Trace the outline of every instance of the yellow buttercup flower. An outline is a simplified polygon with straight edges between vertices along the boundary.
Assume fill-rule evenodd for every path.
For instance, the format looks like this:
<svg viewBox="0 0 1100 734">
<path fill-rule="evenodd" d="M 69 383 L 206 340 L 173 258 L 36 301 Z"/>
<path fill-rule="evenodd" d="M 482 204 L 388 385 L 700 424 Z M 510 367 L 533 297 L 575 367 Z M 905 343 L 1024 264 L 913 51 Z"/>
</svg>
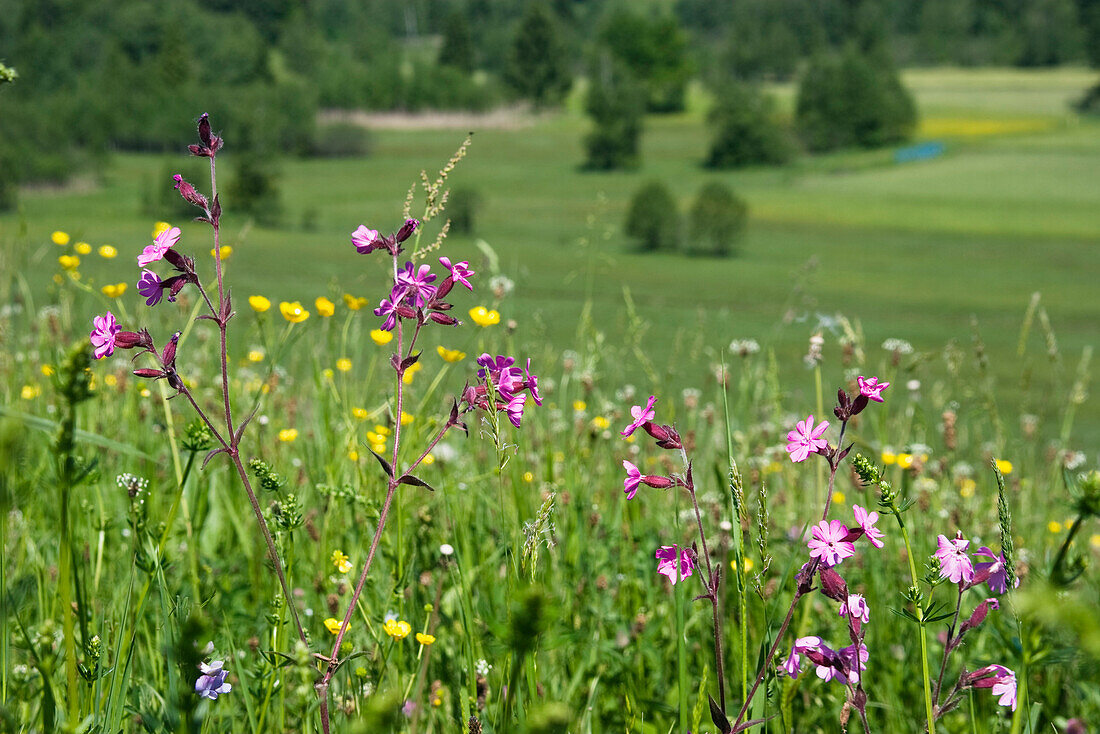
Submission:
<svg viewBox="0 0 1100 734">
<path fill-rule="evenodd" d="M 427 453 L 424 457 L 422 461 L 423 465 L 431 465 L 435 463 L 435 458 L 432 453 Z"/>
<path fill-rule="evenodd" d="M 1100 533 L 1090 535 L 1089 543 L 1091 547 L 1100 549 Z"/>
<path fill-rule="evenodd" d="M 422 645 L 427 646 L 433 644 L 437 639 L 433 636 L 428 634 L 422 633 L 416 633 L 415 637 L 416 641 Z"/>
<path fill-rule="evenodd" d="M 335 635 L 339 634 L 343 622 L 332 617 L 325 619 L 323 623 L 326 628 L 331 634 Z M 345 629 L 350 631 L 350 621 Z"/>
<path fill-rule="evenodd" d="M 351 410 L 354 417 L 360 420 L 366 420 L 369 414 L 367 410 L 361 407 L 355 407 Z"/>
<path fill-rule="evenodd" d="M 352 368 L 352 361 L 348 358 L 344 357 L 337 360 L 336 365 L 336 370 L 343 372 L 349 372 Z"/>
<path fill-rule="evenodd" d="M 390 331 L 379 329 L 375 329 L 370 332 L 370 337 L 377 345 L 381 346 L 390 342 L 393 338 L 393 333 Z"/>
<path fill-rule="evenodd" d="M 374 426 L 374 431 L 384 437 L 391 435 L 391 429 L 387 426 L 379 424 Z M 381 440 L 385 440 L 384 438 Z"/>
<path fill-rule="evenodd" d="M 271 301 L 267 298 L 261 295 L 253 295 L 248 298 L 248 302 L 250 306 L 255 312 L 260 313 L 266 312 L 271 307 Z"/>
<path fill-rule="evenodd" d="M 254 363 L 263 361 L 265 357 L 265 353 L 263 349 L 257 348 L 249 351 L 248 356 L 248 360 Z"/>
<path fill-rule="evenodd" d="M 897 456 L 894 452 L 888 451 L 883 451 L 881 454 L 881 460 L 885 465 L 889 465 L 893 464 L 897 462 Z"/>
<path fill-rule="evenodd" d="M 66 246 L 70 241 L 70 237 L 68 233 L 61 231 L 54 231 L 51 235 L 51 239 L 53 243 L 59 246 Z"/>
<path fill-rule="evenodd" d="M 334 371 L 330 368 L 326 368 L 322 370 L 322 375 L 325 380 L 330 381 L 334 378 Z"/>
<path fill-rule="evenodd" d="M 490 310 L 483 306 L 479 306 L 474 308 L 470 309 L 469 314 L 472 320 L 479 326 L 486 327 L 500 323 L 500 314 L 495 310 Z"/>
<path fill-rule="evenodd" d="M 359 453 L 354 449 L 350 449 L 347 454 L 348 459 L 353 462 L 357 462 L 359 458 Z"/>
<path fill-rule="evenodd" d="M 844 493 L 838 490 L 833 492 L 832 497 L 832 502 L 838 504 L 844 504 L 846 498 Z"/>
<path fill-rule="evenodd" d="M 119 282 L 121 283 L 104 285 L 101 290 L 108 298 L 119 298 L 124 294 L 128 286 L 128 284 L 124 282 Z"/>
<path fill-rule="evenodd" d="M 345 574 L 349 572 L 352 568 L 349 557 L 339 550 L 334 550 L 331 556 L 331 561 L 340 573 Z"/>
<path fill-rule="evenodd" d="M 961 481 L 959 493 L 964 498 L 971 498 L 975 493 L 977 484 L 975 480 L 970 478 L 966 478 Z"/>
<path fill-rule="evenodd" d="M 574 412 L 582 412 L 586 410 L 587 406 L 585 402 L 581 400 L 575 400 L 572 405 Z"/>
<path fill-rule="evenodd" d="M 384 450 L 385 446 L 386 436 L 380 434 L 374 431 L 368 431 L 366 435 L 367 441 L 371 444 L 373 449 L 380 444 Z"/>
<path fill-rule="evenodd" d="M 315 299 L 315 305 L 317 312 L 320 316 L 325 318 L 333 316 L 335 312 L 335 304 L 324 296 Z"/>
<path fill-rule="evenodd" d="M 56 372 L 52 365 L 47 364 L 43 364 L 40 368 L 41 375 L 48 377 L 52 376 Z"/>
<path fill-rule="evenodd" d="M 300 302 L 284 302 L 280 302 L 280 310 L 283 316 L 288 322 L 296 324 L 304 321 L 309 318 L 310 313 L 304 309 Z"/>
<path fill-rule="evenodd" d="M 402 411 L 401 416 L 401 425 L 408 425 L 415 421 L 415 416 L 408 413 Z"/>
<path fill-rule="evenodd" d="M 152 232 L 152 238 L 155 239 L 162 233 L 170 229 L 172 225 L 169 223 L 161 221 L 157 221 L 154 225 Z"/>
<path fill-rule="evenodd" d="M 20 395 L 23 400 L 31 400 L 40 395 L 42 390 L 36 385 L 23 385 Z"/>
<path fill-rule="evenodd" d="M 402 640 L 410 634 L 411 630 L 411 626 L 407 621 L 390 619 L 385 622 L 383 629 L 387 635 L 396 640 Z"/>
<path fill-rule="evenodd" d="M 995 462 L 998 469 L 1002 475 L 1007 475 L 1011 474 L 1013 470 L 1013 464 L 1009 461 L 999 459 Z"/>
<path fill-rule="evenodd" d="M 117 256 L 118 252 L 116 248 L 110 245 L 104 245 L 98 248 L 98 254 L 102 257 L 106 259 L 111 259 Z"/>
<path fill-rule="evenodd" d="M 905 453 L 897 454 L 897 465 L 903 469 L 907 469 L 911 467 L 915 457 L 911 454 Z"/>
<path fill-rule="evenodd" d="M 743 559 L 744 561 L 744 570 L 747 572 L 751 572 L 754 567 L 754 562 L 752 558 L 747 557 Z M 736 560 L 731 560 L 730 564 L 732 569 L 736 571 L 737 569 L 737 564 Z"/>
<path fill-rule="evenodd" d="M 411 384 L 413 381 L 414 374 L 422 369 L 422 365 L 420 362 L 416 362 L 408 367 L 402 377 L 403 384 Z"/>
<path fill-rule="evenodd" d="M 534 478 L 534 474 L 532 472 L 528 471 L 523 474 L 523 478 L 524 482 L 529 483 L 533 482 Z"/>
<path fill-rule="evenodd" d="M 595 416 L 592 422 L 594 427 L 600 430 L 606 430 L 610 425 L 610 421 L 606 417 L 602 416 Z"/>
<path fill-rule="evenodd" d="M 231 256 L 233 250 L 232 246 L 228 245 L 221 245 L 219 249 L 220 249 L 220 260 L 224 261 Z M 218 251 L 212 248 L 210 252 L 211 257 L 215 257 Z"/>
<path fill-rule="evenodd" d="M 79 242 L 74 246 L 74 250 L 81 255 L 87 255 L 91 253 L 93 249 L 91 245 L 86 242 Z"/>
<path fill-rule="evenodd" d="M 364 297 L 356 297 L 346 293 L 343 295 L 343 299 L 348 309 L 354 311 L 360 310 L 368 305 L 368 299 Z"/>
<path fill-rule="evenodd" d="M 298 436 L 298 430 L 293 428 L 289 428 L 287 429 L 283 429 L 278 432 L 278 437 L 279 441 L 288 443 L 295 441 Z"/>
<path fill-rule="evenodd" d="M 59 256 L 58 261 L 61 267 L 66 270 L 73 270 L 80 265 L 80 257 L 69 255 Z"/>
<path fill-rule="evenodd" d="M 452 363 L 458 362 L 466 358 L 466 353 L 456 349 L 448 349 L 440 345 L 436 347 L 439 355 L 445 362 Z"/>
<path fill-rule="evenodd" d="M 116 375 L 109 373 L 104 376 L 104 382 L 107 386 L 111 387 L 115 387 L 118 381 Z"/>
<path fill-rule="evenodd" d="M 1055 534 L 1062 532 L 1063 528 L 1063 524 L 1055 520 L 1051 520 L 1047 526 L 1049 532 Z"/>
</svg>

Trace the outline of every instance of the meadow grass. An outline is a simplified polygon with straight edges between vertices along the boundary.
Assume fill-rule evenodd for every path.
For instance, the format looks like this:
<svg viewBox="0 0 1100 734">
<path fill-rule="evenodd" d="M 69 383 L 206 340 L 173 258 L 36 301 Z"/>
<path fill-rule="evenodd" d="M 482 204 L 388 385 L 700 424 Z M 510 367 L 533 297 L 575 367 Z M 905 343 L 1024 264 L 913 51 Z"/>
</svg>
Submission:
<svg viewBox="0 0 1100 734">
<path fill-rule="evenodd" d="M 1023 704 L 1010 721 L 983 690 L 943 721 L 947 731 L 1027 731 L 1100 715 L 1096 668 L 1095 573 L 1066 581 L 1056 557 L 1075 517 L 1062 468 L 1073 449 L 1088 453 L 1068 476 L 1094 467 L 1098 414 L 1077 361 L 1096 336 L 1097 192 L 1089 174 L 1100 160 L 1089 122 L 1057 123 L 1039 132 L 953 142 L 942 159 L 898 168 L 876 153 L 842 154 L 785 170 L 710 174 L 697 167 L 707 140 L 697 113 L 650 122 L 642 171 L 600 175 L 579 173 L 581 121 L 570 113 L 525 130 L 481 132 L 451 182 L 480 189 L 487 204 L 478 226 L 517 291 L 498 301 L 485 287 L 493 262 L 470 239 L 451 235 L 444 254 L 473 261 L 480 276 L 475 296 L 461 291 L 456 311 L 486 304 L 517 324 L 426 333 L 424 367 L 409 386 L 408 456 L 422 449 L 482 351 L 529 356 L 544 380 L 545 407 L 531 407 L 503 454 L 476 420 L 469 439 L 449 438 L 422 474 L 436 489 L 402 488 L 347 640 L 356 656 L 332 679 L 336 731 L 453 731 L 475 711 L 488 731 L 663 732 L 708 726 L 705 693 L 715 691 L 709 609 L 655 575 L 654 549 L 693 540 L 691 504 L 680 492 L 645 489 L 629 503 L 622 495 L 622 459 L 655 473 L 675 469 L 641 439 L 619 440 L 629 407 L 657 393 L 659 416 L 689 438 L 714 560 L 725 568 L 726 682 L 735 709 L 786 609 L 805 550 L 799 531 L 818 516 L 825 492 L 821 467 L 787 461 L 782 439 L 796 418 L 826 413 L 832 392 L 861 373 L 892 381 L 885 407 L 867 412 L 849 436 L 915 506 L 907 517 L 918 568 L 935 548 L 935 535 L 961 529 L 977 544 L 999 546 L 993 457 L 1012 461 L 1008 490 L 1023 586 L 969 643 L 950 670 L 999 662 L 1017 671 Z M 43 730 L 54 719 L 110 731 L 317 731 L 316 663 L 299 647 L 238 481 L 219 457 L 200 471 L 204 450 L 187 450 L 187 407 L 132 377 L 120 355 L 93 367 L 93 398 L 77 410 L 77 468 L 96 462 L 63 502 L 54 431 L 72 398 L 57 383 L 72 346 L 85 339 L 91 315 L 119 306 L 97 287 L 133 277 L 132 259 L 152 226 L 137 204 L 161 158 L 118 155 L 94 188 L 24 194 L 22 214 L 0 220 L 4 265 L 1 380 L 4 536 L 0 702 L 15 731 Z M 261 495 L 314 651 L 332 643 L 323 619 L 341 615 L 379 514 L 385 478 L 365 447 L 394 426 L 389 350 L 370 338 L 380 319 L 342 306 L 344 291 L 376 301 L 387 291 L 386 264 L 355 255 L 346 238 L 355 225 L 396 226 L 407 186 L 421 168 L 435 170 L 460 142 L 461 133 L 384 131 L 369 160 L 281 163 L 287 223 L 310 211 L 315 228 L 256 229 L 227 212 L 228 274 L 239 315 L 231 324 L 232 390 L 238 406 L 261 394 L 261 410 L 242 443 L 242 455 L 263 459 L 285 484 Z M 634 255 L 617 228 L 632 188 L 649 176 L 664 179 L 685 204 L 705 178 L 725 179 L 748 198 L 754 217 L 737 259 Z M 854 559 L 849 580 L 872 601 L 869 719 L 881 731 L 919 731 L 923 708 L 914 626 L 893 614 L 910 579 L 904 549 L 892 533 L 883 552 Z M 844 693 L 811 677 L 769 678 L 752 711 L 771 716 L 769 731 L 835 731 Z M 181 339 L 181 372 L 202 405 L 217 405 L 216 331 L 199 321 Z M 338 313 L 289 327 L 275 308 L 257 315 L 245 303 L 254 292 L 276 301 L 330 296 Z M 130 325 L 147 324 L 160 340 L 192 315 L 190 297 L 150 313 L 131 286 L 123 300 Z M 81 285 L 58 273 L 55 228 L 94 245 L 116 244 L 119 258 L 82 257 Z M 201 705 L 192 690 L 207 640 L 232 673 L 233 692 Z M 843 627 L 830 603 L 816 595 L 800 606 L 791 630 L 843 639 Z M 744 477 L 753 529 L 766 506 L 765 530 L 740 538 L 728 491 L 728 443 Z M 74 623 L 83 663 L 92 634 L 101 639 L 100 666 L 69 695 L 65 625 Z M 62 516 L 70 517 L 76 615 L 60 612 L 58 532 Z M 832 517 L 878 499 L 842 471 Z M 388 611 L 437 637 L 431 647 L 385 634 L 382 620 Z M 210 271 L 207 233 L 186 223 L 181 246 Z M 1086 515 L 1073 552 L 1095 564 L 1100 534 Z M 802 364 L 808 338 L 819 326 L 827 331 L 824 360 L 816 371 Z M 128 471 L 150 480 L 135 504 L 115 478 Z M 880 345 L 887 337 L 907 338 L 917 349 L 897 362 Z M 742 359 L 725 348 L 732 338 L 756 338 L 765 349 Z M 840 346 L 844 321 L 820 323 L 819 313 L 851 318 L 850 352 Z M 747 564 L 762 572 L 761 538 L 771 559 L 754 594 Z M 345 576 L 330 561 L 334 549 L 347 553 L 354 570 Z M 437 344 L 469 355 L 455 365 L 438 358 Z M 884 460 L 899 452 L 918 456 L 908 468 Z M 406 699 L 419 707 L 410 719 L 396 715 Z M 945 412 L 956 414 L 953 438 L 944 431 Z M 931 627 L 932 666 L 942 650 Z M 959 84 L 959 74 L 942 72 L 941 85 Z M 1027 308 L 1037 290 L 1045 312 Z"/>
</svg>

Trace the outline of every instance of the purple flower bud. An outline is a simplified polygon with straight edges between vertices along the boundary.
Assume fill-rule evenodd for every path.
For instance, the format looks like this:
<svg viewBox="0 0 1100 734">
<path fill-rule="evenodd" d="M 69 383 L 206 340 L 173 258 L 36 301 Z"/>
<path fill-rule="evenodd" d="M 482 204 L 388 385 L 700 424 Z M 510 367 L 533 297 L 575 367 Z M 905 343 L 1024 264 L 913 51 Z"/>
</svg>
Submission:
<svg viewBox="0 0 1100 734">
<path fill-rule="evenodd" d="M 672 480 L 665 476 L 646 475 L 641 477 L 641 482 L 651 487 L 661 489 L 666 489 L 672 486 L 673 484 Z"/>
<path fill-rule="evenodd" d="M 406 221 L 396 234 L 395 239 L 397 243 L 401 243 L 408 239 L 415 231 L 420 224 L 418 220 L 411 218 L 406 220 Z"/>
<path fill-rule="evenodd" d="M 429 319 L 439 324 L 447 326 L 453 326 L 459 324 L 458 320 L 453 317 L 443 313 L 435 312 L 431 312 L 428 316 Z"/>
<path fill-rule="evenodd" d="M 824 594 L 831 599 L 842 602 L 847 602 L 848 598 L 848 589 L 845 581 L 836 571 L 831 568 L 823 568 L 818 572 L 822 583 L 821 589 Z"/>
<path fill-rule="evenodd" d="M 128 349 L 140 346 L 151 346 L 151 340 L 149 340 L 147 332 L 142 332 L 120 331 L 115 336 L 115 348 Z"/>
<path fill-rule="evenodd" d="M 164 375 L 163 371 L 149 368 L 141 368 L 133 371 L 133 375 L 144 378 L 155 379 L 163 377 Z"/>
<path fill-rule="evenodd" d="M 184 200 L 204 210 L 208 209 L 208 203 L 206 197 L 199 192 L 179 174 L 175 174 L 172 178 L 176 181 L 175 186 Z"/>
</svg>

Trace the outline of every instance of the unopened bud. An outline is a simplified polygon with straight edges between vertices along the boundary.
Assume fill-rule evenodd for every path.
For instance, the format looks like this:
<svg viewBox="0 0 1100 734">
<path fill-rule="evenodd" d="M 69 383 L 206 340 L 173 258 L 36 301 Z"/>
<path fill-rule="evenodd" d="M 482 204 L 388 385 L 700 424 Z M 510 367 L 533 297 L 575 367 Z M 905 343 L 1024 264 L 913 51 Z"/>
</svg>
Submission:
<svg viewBox="0 0 1100 734">
<path fill-rule="evenodd" d="M 146 341 L 148 335 L 138 332 L 122 331 L 115 334 L 115 345 L 117 348 L 128 349 L 140 346 L 147 346 L 152 344 Z"/>
<path fill-rule="evenodd" d="M 443 313 L 435 312 L 431 312 L 428 317 L 431 320 L 442 325 L 451 326 L 459 324 L 458 320 L 451 316 Z"/>
<path fill-rule="evenodd" d="M 831 568 L 822 568 L 819 572 L 822 593 L 831 599 L 842 602 L 846 602 L 848 598 L 848 588 L 845 581 L 836 571 Z"/>
<path fill-rule="evenodd" d="M 396 243 L 401 243 L 408 239 L 415 231 L 420 224 L 418 220 L 411 218 L 406 220 L 395 236 Z"/>
<path fill-rule="evenodd" d="M 175 174 L 172 179 L 176 180 L 175 187 L 185 201 L 205 210 L 209 207 L 206 197 L 199 192 L 179 174 Z"/>
<path fill-rule="evenodd" d="M 640 480 L 648 486 L 660 489 L 666 489 L 672 486 L 673 483 L 671 479 L 665 476 L 643 475 Z"/>
</svg>

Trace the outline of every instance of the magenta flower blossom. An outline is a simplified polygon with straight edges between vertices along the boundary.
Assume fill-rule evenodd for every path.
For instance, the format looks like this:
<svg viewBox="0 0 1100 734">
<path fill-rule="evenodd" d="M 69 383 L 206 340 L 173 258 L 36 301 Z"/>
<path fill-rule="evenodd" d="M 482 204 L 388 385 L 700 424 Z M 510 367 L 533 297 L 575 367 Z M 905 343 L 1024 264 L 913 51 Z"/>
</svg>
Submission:
<svg viewBox="0 0 1100 734">
<path fill-rule="evenodd" d="M 844 559 L 854 555 L 854 543 L 843 540 L 848 536 L 848 531 L 845 525 L 838 520 L 827 521 L 823 520 L 813 527 L 811 534 L 811 539 L 807 542 L 811 558 L 818 558 L 827 568 L 838 564 Z"/>
<path fill-rule="evenodd" d="M 143 251 L 137 258 L 137 265 L 144 267 L 163 258 L 166 252 L 174 246 L 178 241 L 181 235 L 181 230 L 177 227 L 173 227 L 159 234 L 151 245 L 146 246 Z"/>
<path fill-rule="evenodd" d="M 153 272 L 144 268 L 141 278 L 137 284 L 137 290 L 146 300 L 147 306 L 154 306 L 161 301 L 163 293 L 162 280 Z"/>
<path fill-rule="evenodd" d="M 655 416 L 653 408 L 656 401 L 656 396 L 650 396 L 645 406 L 634 406 L 629 409 L 634 421 L 621 432 L 622 437 L 627 437 L 633 434 L 633 432 L 648 422 L 653 420 Z"/>
<path fill-rule="evenodd" d="M 819 651 L 824 645 L 822 638 L 815 636 L 797 638 L 788 657 L 781 666 L 785 673 L 793 679 L 797 679 L 801 672 L 801 654 L 811 650 Z"/>
<path fill-rule="evenodd" d="M 799 421 L 796 425 L 796 429 L 790 431 L 787 435 L 788 444 L 785 449 L 790 455 L 792 462 L 801 462 L 806 460 L 811 453 L 827 448 L 829 442 L 821 437 L 829 426 L 829 421 L 824 421 L 815 428 L 814 423 L 814 417 L 811 413 L 804 421 Z"/>
<path fill-rule="evenodd" d="M 839 616 L 846 617 L 850 615 L 854 618 L 860 619 L 865 624 L 869 622 L 870 612 L 869 607 L 863 595 L 857 594 L 849 594 L 847 601 L 842 603 L 839 612 Z"/>
<path fill-rule="evenodd" d="M 873 401 L 880 402 L 885 402 L 881 395 L 882 391 L 891 385 L 887 382 L 879 383 L 877 377 L 864 378 L 863 376 L 858 376 L 857 382 L 861 395 Z"/>
<path fill-rule="evenodd" d="M 676 546 L 662 546 L 655 552 L 655 556 L 658 561 L 658 573 L 667 576 L 673 585 L 677 584 Z M 687 578 L 693 574 L 694 565 L 689 548 L 680 548 L 679 578 Z"/>
<path fill-rule="evenodd" d="M 198 695 L 211 700 L 215 700 L 222 694 L 232 691 L 232 685 L 226 682 L 227 672 L 223 666 L 223 661 L 214 661 L 208 665 L 204 663 L 199 663 L 202 673 L 195 683 L 195 690 Z"/>
<path fill-rule="evenodd" d="M 642 480 L 642 474 L 638 468 L 631 462 L 626 460 L 622 461 L 623 467 L 627 472 L 627 475 L 624 481 L 624 490 L 628 500 L 633 499 Z"/>
<path fill-rule="evenodd" d="M 986 580 L 989 588 L 993 593 L 1002 594 L 1008 590 L 1007 573 L 1003 554 L 995 555 L 992 550 L 984 546 L 975 551 L 975 556 L 982 557 L 989 557 L 991 561 L 978 562 L 974 566 L 975 577 L 983 576 L 988 570 L 989 574 Z M 1019 578 L 1015 579 L 1015 587 L 1019 586 Z"/>
<path fill-rule="evenodd" d="M 998 704 L 1002 706 L 1010 707 L 1013 712 L 1017 708 L 1017 682 L 1014 672 L 1000 665 L 993 664 L 980 669 L 969 675 L 973 686 L 977 688 L 990 688 L 993 695 L 999 697 Z"/>
<path fill-rule="evenodd" d="M 99 359 L 112 355 L 116 345 L 116 335 L 122 328 L 109 310 L 105 315 L 93 318 L 93 329 L 90 333 L 90 340 L 94 350 L 94 358 Z"/>
<path fill-rule="evenodd" d="M 458 283 L 473 291 L 472 285 L 467 278 L 476 274 L 473 270 L 469 268 L 469 261 L 463 261 L 453 264 L 448 257 L 444 256 L 439 258 L 441 264 L 450 271 L 451 277 L 455 283 Z"/>
<path fill-rule="evenodd" d="M 536 405 L 541 406 L 542 401 L 538 391 L 538 376 L 531 372 L 530 367 L 530 358 L 528 358 L 524 370 L 524 385 L 529 391 Z"/>
<path fill-rule="evenodd" d="M 858 684 L 861 672 L 866 669 L 866 664 L 869 659 L 869 650 L 865 644 L 860 644 L 857 657 L 855 644 L 854 644 L 837 651 L 838 656 L 841 660 L 847 673 L 847 678 L 854 684 Z"/>
<path fill-rule="evenodd" d="M 384 247 L 382 238 L 379 232 L 368 228 L 364 225 L 360 225 L 351 235 L 351 240 L 353 245 L 360 254 L 368 254 L 374 250 Z"/>
<path fill-rule="evenodd" d="M 541 405 L 541 400 L 537 394 L 538 377 L 530 371 L 530 359 L 524 370 L 514 366 L 515 358 L 503 356 L 494 357 L 484 352 L 476 361 L 481 368 L 478 372 L 479 384 L 465 387 L 462 397 L 463 402 L 477 408 L 507 412 L 509 419 L 515 427 L 519 427 L 527 395 L 523 390 L 528 390 L 537 405 Z M 494 389 L 490 393 L 490 383 Z"/>
<path fill-rule="evenodd" d="M 431 273 L 430 266 L 425 264 L 416 269 L 412 262 L 406 262 L 404 266 L 396 272 L 396 283 L 406 289 L 406 296 L 409 300 L 409 304 L 418 307 L 423 307 L 436 296 L 437 290 L 431 283 L 436 280 L 436 275 Z"/>
<path fill-rule="evenodd" d="M 877 548 L 883 548 L 884 544 L 881 539 L 885 534 L 875 526 L 879 518 L 879 513 L 873 511 L 869 512 L 860 506 L 853 504 L 853 511 L 856 522 L 872 545 Z"/>
<path fill-rule="evenodd" d="M 524 394 L 518 394 L 512 396 L 508 401 L 505 407 L 509 420 L 516 428 L 520 427 L 525 401 L 528 395 Z"/>
<path fill-rule="evenodd" d="M 963 539 L 960 531 L 954 540 L 950 540 L 944 535 L 938 535 L 938 549 L 934 554 L 941 564 L 941 577 L 950 579 L 954 583 L 964 582 L 969 583 L 973 577 L 974 570 L 972 561 L 966 552 L 970 541 Z"/>
</svg>

